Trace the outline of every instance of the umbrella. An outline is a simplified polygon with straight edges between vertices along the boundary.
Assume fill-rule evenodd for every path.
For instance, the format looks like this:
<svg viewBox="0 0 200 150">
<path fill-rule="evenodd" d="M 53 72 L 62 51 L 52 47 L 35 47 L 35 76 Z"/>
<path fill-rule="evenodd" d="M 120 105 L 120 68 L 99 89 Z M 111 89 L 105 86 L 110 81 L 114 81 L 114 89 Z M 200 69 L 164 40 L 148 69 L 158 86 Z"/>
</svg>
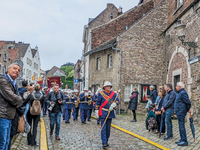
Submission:
<svg viewBox="0 0 200 150">
<path fill-rule="evenodd" d="M 191 114 L 191 113 L 190 111 L 190 116 L 189 121 L 190 119 L 190 125 L 193 136 L 194 140 L 195 143 L 195 129 L 193 123 L 193 118 Z"/>
<path fill-rule="evenodd" d="M 164 117 L 164 112 L 162 112 L 161 117 L 161 122 L 160 126 L 159 139 L 161 136 L 162 128 L 163 122 L 165 115 Z"/>
</svg>

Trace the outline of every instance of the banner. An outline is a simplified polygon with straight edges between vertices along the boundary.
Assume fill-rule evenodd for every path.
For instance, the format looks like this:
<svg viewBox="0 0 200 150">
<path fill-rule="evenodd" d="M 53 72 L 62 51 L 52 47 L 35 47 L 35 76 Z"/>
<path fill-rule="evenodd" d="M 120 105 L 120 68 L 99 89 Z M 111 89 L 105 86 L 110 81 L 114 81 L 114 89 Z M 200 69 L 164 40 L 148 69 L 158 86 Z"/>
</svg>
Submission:
<svg viewBox="0 0 200 150">
<path fill-rule="evenodd" d="M 40 85 L 40 88 L 42 91 L 43 81 L 42 79 L 41 81 L 36 82 Z"/>
<path fill-rule="evenodd" d="M 49 88 L 51 88 L 55 85 L 53 84 L 58 84 L 60 88 L 61 86 L 61 78 L 59 77 L 50 77 L 47 79 L 48 87 Z"/>
</svg>

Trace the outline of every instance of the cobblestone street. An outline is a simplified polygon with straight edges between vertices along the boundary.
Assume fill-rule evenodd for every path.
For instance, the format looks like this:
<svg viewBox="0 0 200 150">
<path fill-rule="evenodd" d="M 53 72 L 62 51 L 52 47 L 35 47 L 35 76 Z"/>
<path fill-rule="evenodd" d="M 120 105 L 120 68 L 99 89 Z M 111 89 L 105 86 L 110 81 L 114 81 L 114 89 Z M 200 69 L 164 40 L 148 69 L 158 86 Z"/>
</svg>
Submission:
<svg viewBox="0 0 200 150">
<path fill-rule="evenodd" d="M 54 134 L 51 138 L 49 135 L 49 121 L 48 117 L 46 117 L 44 118 L 47 130 L 47 137 L 49 150 L 68 150 L 79 149 L 77 150 L 84 149 L 102 149 L 102 145 L 100 135 L 100 125 L 97 125 L 95 119 L 93 119 L 85 125 L 81 124 L 80 120 L 75 122 L 71 120 L 70 124 L 65 124 L 63 120 L 61 123 L 61 127 L 60 136 L 61 140 L 56 142 Z M 157 148 L 145 142 L 125 133 L 113 128 L 111 130 L 111 134 L 109 142 L 110 146 L 106 149 L 113 150 L 122 150 L 126 149 L 127 150 L 131 149 L 138 150 L 156 150 Z"/>
</svg>

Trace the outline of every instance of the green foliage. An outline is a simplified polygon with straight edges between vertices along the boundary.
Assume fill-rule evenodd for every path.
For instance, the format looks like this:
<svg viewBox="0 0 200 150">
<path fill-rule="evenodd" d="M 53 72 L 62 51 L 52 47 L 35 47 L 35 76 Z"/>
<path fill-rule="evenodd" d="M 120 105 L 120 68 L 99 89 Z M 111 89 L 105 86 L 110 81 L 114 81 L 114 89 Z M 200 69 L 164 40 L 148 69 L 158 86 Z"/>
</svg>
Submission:
<svg viewBox="0 0 200 150">
<path fill-rule="evenodd" d="M 70 72 L 69 73 L 68 77 L 74 77 L 74 70 L 73 70 Z"/>
<path fill-rule="evenodd" d="M 65 78 L 66 77 L 61 77 L 61 83 L 63 83 L 62 88 L 63 89 L 65 89 L 65 86 L 68 85 L 68 88 L 72 88 L 73 86 L 73 77 L 69 77 Z"/>
<path fill-rule="evenodd" d="M 69 73 L 73 70 L 74 70 L 73 66 L 62 66 L 60 69 L 64 71 L 67 77 L 68 75 L 69 77 Z"/>
</svg>

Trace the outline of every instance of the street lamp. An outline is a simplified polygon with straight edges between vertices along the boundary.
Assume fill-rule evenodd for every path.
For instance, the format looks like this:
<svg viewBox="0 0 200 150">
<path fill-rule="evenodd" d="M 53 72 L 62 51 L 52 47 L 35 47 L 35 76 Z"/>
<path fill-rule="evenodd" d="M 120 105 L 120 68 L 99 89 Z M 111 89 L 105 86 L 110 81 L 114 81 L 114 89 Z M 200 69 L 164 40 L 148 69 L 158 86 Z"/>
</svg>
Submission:
<svg viewBox="0 0 200 150">
<path fill-rule="evenodd" d="M 181 20 L 178 20 L 177 22 L 177 26 L 174 28 L 176 31 L 179 39 L 182 43 L 184 46 L 188 46 L 187 45 L 192 48 L 194 48 L 194 53 L 195 55 L 195 51 L 196 43 L 194 42 L 183 42 L 185 41 L 185 37 L 186 29 L 185 31 L 186 25 L 182 24 L 181 25 Z"/>
</svg>

